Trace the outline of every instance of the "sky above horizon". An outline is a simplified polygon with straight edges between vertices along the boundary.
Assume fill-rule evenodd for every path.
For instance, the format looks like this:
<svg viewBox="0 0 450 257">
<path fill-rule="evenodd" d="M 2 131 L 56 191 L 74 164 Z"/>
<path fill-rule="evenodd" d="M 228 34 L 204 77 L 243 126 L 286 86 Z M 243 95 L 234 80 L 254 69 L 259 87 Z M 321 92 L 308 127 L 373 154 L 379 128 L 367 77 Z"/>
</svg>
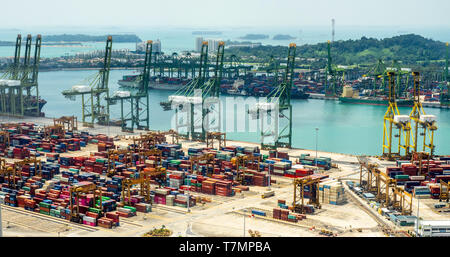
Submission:
<svg viewBox="0 0 450 257">
<path fill-rule="evenodd" d="M 336 26 L 450 26 L 447 16 L 450 9 L 450 0 L 394 0 L 379 0 L 375 1 L 357 0 L 317 0 L 313 1 L 295 0 L 225 0 L 221 1 L 213 0 L 130 0 L 126 1 L 108 0 L 24 0 L 22 1 L 3 1 L 2 6 L 3 11 L 0 17 L 0 28 L 8 28 L 46 26 L 64 27 L 77 26 L 115 26 L 196 27 L 284 26 L 288 27 L 297 26 L 329 26 L 333 17 L 336 21 Z"/>
</svg>

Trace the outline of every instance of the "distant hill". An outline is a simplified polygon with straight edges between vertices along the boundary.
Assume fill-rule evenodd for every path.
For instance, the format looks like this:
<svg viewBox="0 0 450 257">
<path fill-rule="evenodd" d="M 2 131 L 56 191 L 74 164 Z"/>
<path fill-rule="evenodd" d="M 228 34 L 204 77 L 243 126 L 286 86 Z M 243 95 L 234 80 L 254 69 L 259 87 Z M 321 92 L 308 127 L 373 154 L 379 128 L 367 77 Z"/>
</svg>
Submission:
<svg viewBox="0 0 450 257">
<path fill-rule="evenodd" d="M 81 34 L 64 34 L 60 35 L 42 35 L 42 42 L 103 42 L 107 40 L 107 35 L 97 36 Z M 131 34 L 123 34 L 119 35 L 112 35 L 113 42 L 124 43 L 133 43 L 142 41 L 137 35 Z"/>
<path fill-rule="evenodd" d="M 400 61 L 405 64 L 410 64 L 425 63 L 445 59 L 445 43 L 425 38 L 419 35 L 411 34 L 382 39 L 378 39 L 363 37 L 358 40 L 354 40 L 336 41 L 332 43 L 331 52 L 334 64 L 350 65 L 359 64 L 373 64 L 380 58 L 384 60 L 386 64 L 395 59 Z M 286 58 L 287 50 L 287 46 L 267 46 L 251 47 L 240 47 L 227 50 L 227 54 L 234 54 L 238 56 L 255 56 L 263 59 L 267 59 L 272 55 L 276 57 Z M 319 58 L 323 59 L 327 58 L 327 42 L 316 44 L 310 44 L 298 46 L 296 52 L 298 57 L 311 58 Z"/>
<path fill-rule="evenodd" d="M 255 40 L 266 39 L 270 37 L 268 35 L 260 34 L 246 34 L 245 36 L 241 37 L 240 38 L 240 39 L 251 40 Z"/>
<path fill-rule="evenodd" d="M 279 34 L 278 34 L 274 36 L 273 35 L 273 40 L 291 40 L 296 38 L 289 35 Z"/>
</svg>

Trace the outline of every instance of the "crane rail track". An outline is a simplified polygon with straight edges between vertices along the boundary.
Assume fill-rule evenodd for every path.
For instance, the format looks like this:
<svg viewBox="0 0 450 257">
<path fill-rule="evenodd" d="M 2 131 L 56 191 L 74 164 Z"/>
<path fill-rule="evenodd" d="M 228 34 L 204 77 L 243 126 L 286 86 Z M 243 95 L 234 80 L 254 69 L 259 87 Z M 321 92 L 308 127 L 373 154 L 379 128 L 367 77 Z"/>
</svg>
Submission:
<svg viewBox="0 0 450 257">
<path fill-rule="evenodd" d="M 0 204 L 1 208 L 3 208 L 9 211 L 10 211 L 30 216 L 38 218 L 57 223 L 66 225 L 70 225 L 72 227 L 83 230 L 91 232 L 95 232 L 99 230 L 98 228 L 90 227 L 79 224 L 62 219 L 53 217 L 51 216 L 38 213 L 26 210 L 23 210 L 12 207 L 6 205 Z"/>
</svg>

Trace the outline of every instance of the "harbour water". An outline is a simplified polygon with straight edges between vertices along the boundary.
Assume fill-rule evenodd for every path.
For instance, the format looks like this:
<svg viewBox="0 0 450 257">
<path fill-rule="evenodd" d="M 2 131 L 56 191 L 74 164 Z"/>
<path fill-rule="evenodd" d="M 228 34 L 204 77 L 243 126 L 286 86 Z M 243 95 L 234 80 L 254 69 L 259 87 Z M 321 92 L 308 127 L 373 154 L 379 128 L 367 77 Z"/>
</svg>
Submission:
<svg viewBox="0 0 450 257">
<path fill-rule="evenodd" d="M 45 42 L 45 35 L 68 34 L 82 34 L 95 35 L 118 34 L 135 34 L 143 40 L 153 40 L 160 39 L 163 53 L 168 53 L 186 51 L 192 51 L 195 46 L 195 38 L 201 36 L 192 34 L 193 31 L 209 31 L 216 30 L 222 32 L 222 34 L 214 35 L 203 35 L 203 39 L 217 39 L 226 40 L 259 42 L 265 45 L 287 45 L 292 42 L 298 45 L 320 43 L 331 39 L 331 30 L 330 26 L 302 26 L 292 27 L 274 27 L 240 27 L 200 28 L 178 27 L 163 27 L 159 28 L 145 27 L 123 27 L 97 28 L 93 27 L 85 28 L 70 28 L 34 27 L 14 29 L 0 29 L 0 41 L 15 41 L 17 34 L 21 33 L 23 36 L 27 34 L 42 34 Z M 384 38 L 413 33 L 444 42 L 450 42 L 450 33 L 448 27 L 442 26 L 426 27 L 418 27 L 392 26 L 388 27 L 378 26 L 367 27 L 355 26 L 337 26 L 335 40 L 340 40 L 359 39 L 363 36 L 370 38 Z M 104 50 L 104 43 L 100 42 L 86 42 L 79 46 L 62 47 L 58 46 L 43 46 L 41 53 L 41 57 L 56 57 L 75 54 L 81 52 L 88 52 L 94 50 Z M 113 42 L 113 49 L 124 49 L 135 50 L 135 43 L 121 43 Z M 247 34 L 262 34 L 270 36 L 266 39 L 249 40 L 239 39 Z M 0 48 L 0 56 L 12 56 L 14 53 L 14 46 L 4 46 Z M 272 40 L 273 36 L 277 34 L 286 34 L 296 38 L 291 40 Z"/>
<path fill-rule="evenodd" d="M 318 150 L 351 154 L 362 154 L 375 155 L 381 153 L 381 145 L 383 130 L 383 116 L 387 107 L 379 106 L 374 106 L 342 104 L 336 101 L 329 101 L 313 99 L 306 100 L 292 100 L 293 110 L 293 144 L 295 148 L 315 149 L 316 145 L 315 128 L 319 128 L 318 137 Z M 41 97 L 48 101 L 43 110 L 48 117 L 59 117 L 65 115 L 75 115 L 81 119 L 81 99 L 77 98 L 75 102 L 65 98 L 61 93 L 64 89 L 70 89 L 73 85 L 82 84 L 84 79 L 94 74 L 97 71 L 53 71 L 49 72 L 40 72 L 39 77 L 39 88 Z M 155 130 L 168 130 L 171 126 L 172 112 L 164 112 L 159 104 L 174 92 L 153 90 L 150 93 L 150 129 Z M 425 108 L 426 113 L 437 115 L 439 129 L 435 134 L 436 154 L 450 154 L 450 109 Z M 233 132 L 227 132 L 227 138 L 235 140 L 255 142 L 259 142 L 260 138 L 259 133 L 256 131 L 251 133 Z M 111 70 L 110 75 L 110 93 L 119 89 L 117 82 L 123 75 L 130 74 L 130 70 Z M 120 117 L 120 105 L 112 105 L 111 110 L 111 115 L 114 120 Z M 409 114 L 410 108 L 403 107 L 399 109 L 402 114 Z M 221 97 L 224 102 L 225 97 Z"/>
</svg>

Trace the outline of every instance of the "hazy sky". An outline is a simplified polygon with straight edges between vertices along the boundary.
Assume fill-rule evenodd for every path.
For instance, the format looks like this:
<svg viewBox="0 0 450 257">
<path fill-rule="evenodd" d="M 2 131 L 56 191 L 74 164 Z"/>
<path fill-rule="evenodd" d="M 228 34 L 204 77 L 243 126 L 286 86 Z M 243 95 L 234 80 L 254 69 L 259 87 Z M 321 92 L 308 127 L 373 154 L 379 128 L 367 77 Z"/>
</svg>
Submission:
<svg viewBox="0 0 450 257">
<path fill-rule="evenodd" d="M 168 26 L 292 26 L 329 25 L 331 18 L 335 18 L 338 25 L 422 26 L 450 25 L 450 18 L 448 14 L 450 10 L 450 1 L 446 0 L 310 0 L 202 0 L 53 0 L 34 0 L 14 1 L 2 1 L 0 20 L 0 28 L 15 28 L 25 26 L 87 26 L 91 25 L 104 26 L 153 26 L 157 27 Z"/>
</svg>

